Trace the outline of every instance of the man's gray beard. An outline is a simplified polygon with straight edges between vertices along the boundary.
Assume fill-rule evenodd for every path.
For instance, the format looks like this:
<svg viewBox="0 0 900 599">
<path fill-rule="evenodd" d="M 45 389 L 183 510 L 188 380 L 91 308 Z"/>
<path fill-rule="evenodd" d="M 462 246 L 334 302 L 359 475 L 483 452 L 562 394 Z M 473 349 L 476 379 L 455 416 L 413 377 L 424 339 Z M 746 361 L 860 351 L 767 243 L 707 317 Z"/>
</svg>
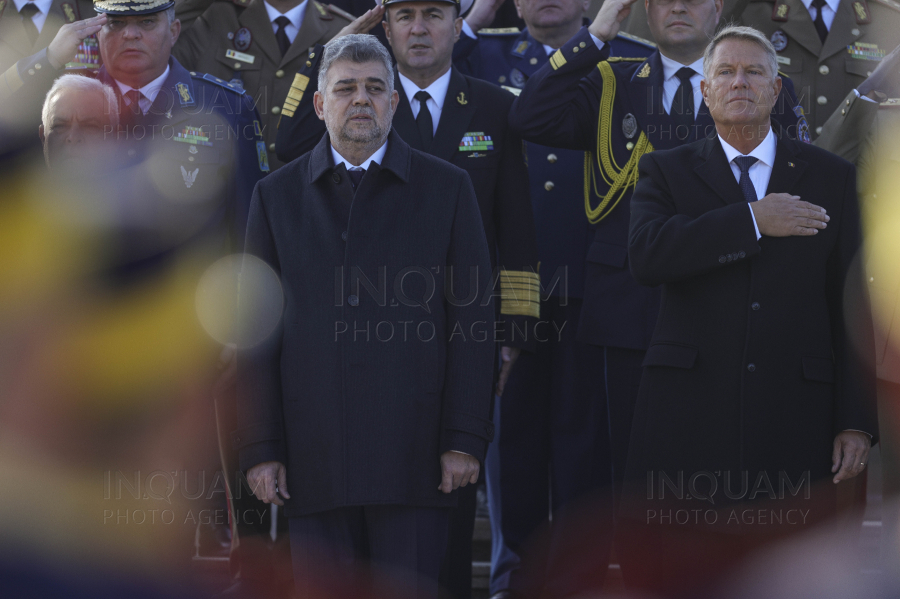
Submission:
<svg viewBox="0 0 900 599">
<path fill-rule="evenodd" d="M 374 127 L 366 131 L 353 131 L 350 126 L 350 121 L 346 122 L 341 128 L 339 132 L 339 140 L 345 143 L 360 144 L 369 144 L 382 139 L 385 135 L 384 130 L 381 125 L 377 120 L 373 120 Z"/>
</svg>

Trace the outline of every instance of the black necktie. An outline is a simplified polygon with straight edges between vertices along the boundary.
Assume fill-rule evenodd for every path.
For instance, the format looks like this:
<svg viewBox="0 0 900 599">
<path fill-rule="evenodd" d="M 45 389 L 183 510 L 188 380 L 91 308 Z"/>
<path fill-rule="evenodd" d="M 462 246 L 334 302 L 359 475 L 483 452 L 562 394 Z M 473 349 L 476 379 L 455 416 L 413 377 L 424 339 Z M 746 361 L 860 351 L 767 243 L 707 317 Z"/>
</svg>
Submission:
<svg viewBox="0 0 900 599">
<path fill-rule="evenodd" d="M 749 168 L 759 160 L 755 157 L 749 156 L 737 156 L 732 160 L 740 169 L 741 173 L 739 183 L 745 199 L 748 203 L 757 201 L 757 194 L 749 175 Z"/>
<path fill-rule="evenodd" d="M 39 34 L 36 26 L 33 21 L 33 16 L 41 11 L 36 6 L 33 2 L 28 2 L 23 6 L 19 12 L 21 16 L 24 27 L 32 45 L 34 44 Z"/>
<path fill-rule="evenodd" d="M 822 43 L 824 44 L 828 31 L 823 18 L 823 8 L 826 4 L 826 0 L 812 0 L 811 6 L 817 9 L 816 17 L 814 20 L 814 24 L 819 37 Z"/>
<path fill-rule="evenodd" d="M 357 189 L 366 171 L 360 167 L 351 167 L 348 172 L 354 191 Z"/>
<path fill-rule="evenodd" d="M 143 115 L 143 111 L 140 106 L 140 100 L 145 96 L 138 90 L 132 89 L 125 93 L 125 96 L 128 100 L 128 106 L 131 111 L 135 114 Z"/>
<path fill-rule="evenodd" d="M 676 77 L 680 78 L 680 84 L 673 99 L 670 115 L 676 126 L 676 137 L 680 139 L 691 138 L 690 132 L 694 124 L 694 104 L 693 87 L 690 78 L 695 74 L 694 70 L 688 67 L 683 67 L 676 72 Z M 688 128 L 685 136 L 685 129 L 680 129 L 682 125 Z"/>
<path fill-rule="evenodd" d="M 419 91 L 415 94 L 414 98 L 419 101 L 419 110 L 416 121 L 423 145 L 423 150 L 427 152 L 430 151 L 433 139 L 433 123 L 432 116 L 425 102 L 432 97 L 426 91 Z"/>
<path fill-rule="evenodd" d="M 277 17 L 274 22 L 278 27 L 275 33 L 276 39 L 282 56 L 285 55 L 291 43 L 285 31 L 286 26 L 290 25 L 290 21 L 286 16 Z"/>
</svg>

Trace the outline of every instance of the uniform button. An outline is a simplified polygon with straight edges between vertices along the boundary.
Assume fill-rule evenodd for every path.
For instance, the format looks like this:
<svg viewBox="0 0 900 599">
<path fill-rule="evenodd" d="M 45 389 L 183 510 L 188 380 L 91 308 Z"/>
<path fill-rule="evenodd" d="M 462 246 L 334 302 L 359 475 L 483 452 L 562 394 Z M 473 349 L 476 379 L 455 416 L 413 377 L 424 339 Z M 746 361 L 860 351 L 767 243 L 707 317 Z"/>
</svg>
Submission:
<svg viewBox="0 0 900 599">
<path fill-rule="evenodd" d="M 547 181 L 544 185 L 545 190 L 550 191 L 555 187 L 554 183 L 551 181 Z"/>
<path fill-rule="evenodd" d="M 816 135 L 821 134 L 822 130 L 822 128 L 821 126 L 816 128 Z"/>
<path fill-rule="evenodd" d="M 846 100 L 845 104 L 848 106 L 850 105 L 850 100 L 848 100 L 850 99 Z"/>
<path fill-rule="evenodd" d="M 634 143 L 629 141 L 629 142 L 626 143 L 626 149 L 630 151 L 631 150 L 634 148 Z"/>
<path fill-rule="evenodd" d="M 827 98 L 824 96 L 819 96 L 817 99 L 817 103 L 820 105 L 825 105 L 827 102 Z"/>
<path fill-rule="evenodd" d="M 820 65 L 819 70 L 820 74 L 824 75 L 828 75 L 830 71 L 829 67 L 826 65 Z"/>
<path fill-rule="evenodd" d="M 760 304 L 757 302 L 753 302 L 751 305 L 752 310 L 754 310 L 755 311 L 760 309 Z"/>
<path fill-rule="evenodd" d="M 359 302 L 359 300 L 358 296 L 354 295 L 350 295 L 348 298 L 348 304 L 351 306 L 358 306 Z"/>
<path fill-rule="evenodd" d="M 726 257 L 726 261 L 729 262 L 733 261 L 734 259 L 733 255 L 731 254 L 727 254 Z"/>
<path fill-rule="evenodd" d="M 283 78 L 285 74 L 284 71 L 279 69 L 275 73 L 275 77 L 278 78 Z"/>
<path fill-rule="evenodd" d="M 315 58 L 315 56 L 316 56 L 314 52 L 310 52 L 309 57 L 311 59 Z"/>
<path fill-rule="evenodd" d="M 856 36 L 860 35 L 860 31 L 858 28 L 854 28 L 851 30 L 851 34 L 855 36 Z"/>
<path fill-rule="evenodd" d="M 498 82 L 502 84 L 506 82 L 506 77 L 502 75 L 498 77 Z"/>
<path fill-rule="evenodd" d="M 744 251 L 740 251 L 738 255 L 739 258 L 745 258 L 746 256 L 745 252 Z"/>
<path fill-rule="evenodd" d="M 190 71 L 190 75 L 192 76 L 196 76 L 197 74 L 197 73 L 192 71 L 191 73 Z"/>
<path fill-rule="evenodd" d="M 721 263 L 725 263 L 726 261 L 726 257 L 723 255 L 721 255 L 718 260 L 720 264 Z"/>
<path fill-rule="evenodd" d="M 577 53 L 579 51 L 579 47 L 578 46 L 574 46 L 572 50 L 573 53 Z"/>
<path fill-rule="evenodd" d="M 871 76 L 872 75 L 872 71 L 867 71 L 867 76 Z"/>
<path fill-rule="evenodd" d="M 348 237 L 348 235 L 346 231 L 345 231 L 341 233 L 341 239 L 346 242 Z"/>
<path fill-rule="evenodd" d="M 271 112 L 276 115 L 280 113 L 281 111 L 280 107 L 276 105 L 272 107 Z"/>
<path fill-rule="evenodd" d="M 241 68 L 241 63 L 237 62 L 235 62 L 233 66 L 235 67 L 233 68 L 237 70 Z"/>
<path fill-rule="evenodd" d="M 188 159 L 190 162 L 194 162 L 195 160 L 196 159 L 192 156 L 189 156 Z"/>
<path fill-rule="evenodd" d="M 35 69 L 40 70 L 42 67 L 43 66 L 39 63 L 36 63 L 34 66 Z"/>
<path fill-rule="evenodd" d="M 35 70 L 33 69 L 29 69 L 28 72 L 28 74 L 33 76 L 35 74 Z"/>
<path fill-rule="evenodd" d="M 870 283 L 873 283 L 874 281 L 874 277 L 870 277 L 869 280 Z"/>
<path fill-rule="evenodd" d="M 274 152 L 276 148 L 275 143 L 271 143 L 270 145 L 269 143 L 268 149 L 270 152 Z"/>
<path fill-rule="evenodd" d="M 551 163 L 555 163 L 558 159 L 556 155 L 552 153 L 547 156 L 547 160 Z"/>
<path fill-rule="evenodd" d="M 578 45 L 582 48 L 585 48 L 586 47 L 586 43 L 584 42 L 582 42 Z"/>
<path fill-rule="evenodd" d="M 334 183 L 339 184 L 341 181 L 341 177 L 339 173 L 335 172 L 332 175 L 332 179 Z"/>
<path fill-rule="evenodd" d="M 846 110 L 844 109 L 841 110 L 841 115 L 844 116 L 846 114 Z"/>
<path fill-rule="evenodd" d="M 307 66 L 305 67 L 311 67 L 312 65 L 311 61 L 306 61 L 305 65 Z"/>
<path fill-rule="evenodd" d="M 535 65 L 538 63 L 538 59 L 536 57 L 532 57 L 529 62 L 530 62 L 531 65 Z"/>
<path fill-rule="evenodd" d="M 751 363 L 749 365 L 748 363 L 747 369 L 748 371 L 753 372 L 757 369 L 756 368 L 755 364 Z"/>
</svg>

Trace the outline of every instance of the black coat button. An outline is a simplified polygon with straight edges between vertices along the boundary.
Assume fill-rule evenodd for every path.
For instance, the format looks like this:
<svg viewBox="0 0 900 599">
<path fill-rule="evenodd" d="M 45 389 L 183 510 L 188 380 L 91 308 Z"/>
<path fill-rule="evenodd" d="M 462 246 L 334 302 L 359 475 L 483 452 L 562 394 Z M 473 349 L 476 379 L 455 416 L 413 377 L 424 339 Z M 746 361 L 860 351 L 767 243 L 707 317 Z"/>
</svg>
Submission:
<svg viewBox="0 0 900 599">
<path fill-rule="evenodd" d="M 733 261 L 734 257 L 732 254 L 727 254 L 726 258 L 727 262 L 729 262 Z"/>
<path fill-rule="evenodd" d="M 757 302 L 753 302 L 751 305 L 752 310 L 759 310 L 760 308 L 760 304 Z"/>
<path fill-rule="evenodd" d="M 746 255 L 744 251 L 740 251 L 738 255 L 738 257 L 742 259 L 746 257 Z"/>
<path fill-rule="evenodd" d="M 335 172 L 332 175 L 332 179 L 334 183 L 339 184 L 341 181 L 341 177 L 339 173 Z"/>
<path fill-rule="evenodd" d="M 719 263 L 725 263 L 726 261 L 726 257 L 723 255 L 719 257 Z"/>
<path fill-rule="evenodd" d="M 748 363 L 747 369 L 748 371 L 753 372 L 757 369 L 756 368 L 755 364 L 751 363 L 749 365 Z"/>
<path fill-rule="evenodd" d="M 348 235 L 346 231 L 345 231 L 341 233 L 341 238 L 343 241 L 347 241 Z"/>
<path fill-rule="evenodd" d="M 351 306 L 358 306 L 359 302 L 359 300 L 358 296 L 354 295 L 350 295 L 348 298 L 348 304 Z"/>
</svg>

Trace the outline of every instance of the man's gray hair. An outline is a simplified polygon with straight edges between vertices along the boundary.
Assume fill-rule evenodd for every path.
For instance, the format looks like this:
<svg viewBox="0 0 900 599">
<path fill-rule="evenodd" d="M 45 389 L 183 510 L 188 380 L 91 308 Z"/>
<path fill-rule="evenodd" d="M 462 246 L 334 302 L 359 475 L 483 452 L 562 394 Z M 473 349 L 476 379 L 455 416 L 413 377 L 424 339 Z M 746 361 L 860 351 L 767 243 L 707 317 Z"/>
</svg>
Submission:
<svg viewBox="0 0 900 599">
<path fill-rule="evenodd" d="M 770 74 L 773 80 L 777 75 L 778 71 L 776 50 L 768 38 L 761 32 L 753 27 L 730 25 L 720 30 L 713 38 L 706 48 L 704 55 L 704 78 L 710 79 L 712 72 L 712 59 L 715 49 L 721 42 L 731 39 L 743 40 L 758 44 L 766 53 Z"/>
<path fill-rule="evenodd" d="M 173 6 L 165 10 L 165 12 L 168 24 L 171 25 L 175 21 L 176 17 L 175 7 Z"/>
<path fill-rule="evenodd" d="M 321 94 L 326 92 L 327 73 L 334 62 L 343 60 L 355 63 L 380 62 L 384 67 L 388 77 L 387 84 L 389 94 L 394 91 L 394 71 L 391 56 L 385 47 L 375 36 L 367 34 L 352 34 L 333 39 L 326 44 L 318 75 L 318 88 Z"/>
<path fill-rule="evenodd" d="M 119 122 L 119 107 L 113 88 L 95 79 L 79 75 L 67 74 L 58 78 L 46 95 L 42 110 L 42 123 L 45 130 L 49 130 L 50 104 L 52 99 L 61 92 L 71 90 L 78 93 L 100 93 L 104 98 L 103 106 L 97 108 L 109 116 L 110 124 L 115 128 Z"/>
</svg>

